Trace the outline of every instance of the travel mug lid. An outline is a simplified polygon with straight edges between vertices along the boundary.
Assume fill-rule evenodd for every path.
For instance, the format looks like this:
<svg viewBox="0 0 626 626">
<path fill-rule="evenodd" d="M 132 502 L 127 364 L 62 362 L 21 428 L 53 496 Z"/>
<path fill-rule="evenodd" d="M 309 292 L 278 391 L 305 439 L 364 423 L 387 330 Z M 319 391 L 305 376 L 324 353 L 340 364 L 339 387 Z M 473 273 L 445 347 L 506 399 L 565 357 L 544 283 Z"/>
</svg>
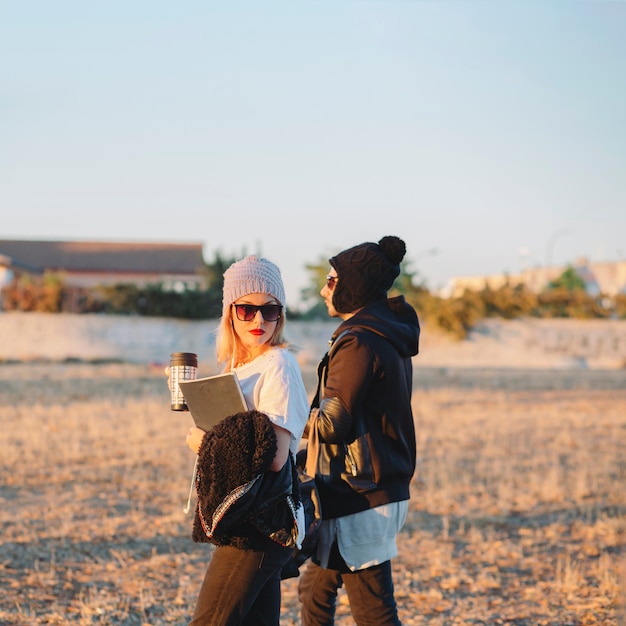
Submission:
<svg viewBox="0 0 626 626">
<path fill-rule="evenodd" d="M 198 359 L 197 354 L 188 352 L 176 352 L 171 354 L 170 361 L 170 365 L 175 366 L 187 366 L 198 367 Z"/>
</svg>

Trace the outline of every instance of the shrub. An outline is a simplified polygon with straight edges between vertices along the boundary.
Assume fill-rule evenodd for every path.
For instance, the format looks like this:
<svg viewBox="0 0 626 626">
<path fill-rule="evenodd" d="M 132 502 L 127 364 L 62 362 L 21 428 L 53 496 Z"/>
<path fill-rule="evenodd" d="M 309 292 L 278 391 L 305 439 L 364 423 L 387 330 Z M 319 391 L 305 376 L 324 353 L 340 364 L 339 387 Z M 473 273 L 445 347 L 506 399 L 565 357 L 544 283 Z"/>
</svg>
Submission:
<svg viewBox="0 0 626 626">
<path fill-rule="evenodd" d="M 56 313 L 61 311 L 64 297 L 64 285 L 60 276 L 47 271 L 43 276 L 34 276 L 25 274 L 18 277 L 2 291 L 2 301 L 3 309 L 7 311 L 46 312 Z"/>
</svg>

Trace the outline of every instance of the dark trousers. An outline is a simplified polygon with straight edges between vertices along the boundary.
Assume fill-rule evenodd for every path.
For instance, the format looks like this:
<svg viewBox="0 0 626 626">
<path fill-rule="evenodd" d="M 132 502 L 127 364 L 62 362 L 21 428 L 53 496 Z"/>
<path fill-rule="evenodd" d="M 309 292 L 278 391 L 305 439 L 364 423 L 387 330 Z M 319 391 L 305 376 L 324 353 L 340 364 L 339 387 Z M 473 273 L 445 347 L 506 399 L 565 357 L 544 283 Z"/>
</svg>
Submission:
<svg viewBox="0 0 626 626">
<path fill-rule="evenodd" d="M 291 550 L 274 543 L 265 551 L 246 551 L 231 547 L 216 547 L 213 553 L 201 587 L 195 611 L 189 626 L 279 626 L 281 594 L 280 593 L 281 569 L 290 557 Z"/>
<path fill-rule="evenodd" d="M 301 611 L 302 626 L 332 626 L 334 621 L 338 589 L 345 585 L 353 619 L 358 626 L 400 626 L 400 622 L 397 613 L 390 561 L 362 570 L 350 572 L 338 553 L 335 544 L 329 565 L 330 570 L 322 568 L 314 561 L 310 561 L 302 571 L 298 586 L 299 598 L 302 606 Z"/>
</svg>

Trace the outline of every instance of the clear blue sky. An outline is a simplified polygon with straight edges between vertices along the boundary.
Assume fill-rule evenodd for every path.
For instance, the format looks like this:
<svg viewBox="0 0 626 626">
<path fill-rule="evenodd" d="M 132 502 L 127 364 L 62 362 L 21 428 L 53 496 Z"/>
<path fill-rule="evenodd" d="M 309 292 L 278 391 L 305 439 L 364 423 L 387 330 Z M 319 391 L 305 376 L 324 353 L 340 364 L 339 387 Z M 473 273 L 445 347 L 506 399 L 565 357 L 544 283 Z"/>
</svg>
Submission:
<svg viewBox="0 0 626 626">
<path fill-rule="evenodd" d="M 0 0 L 0 238 L 202 242 L 209 261 L 218 250 L 228 256 L 258 251 L 282 266 L 290 302 L 295 304 L 308 277 L 304 266 L 352 245 L 393 233 L 406 239 L 409 260 L 433 289 L 455 276 L 519 271 L 522 266 L 567 264 L 584 255 L 594 262 L 626 258 L 626 2 L 613 1 L 344 0 L 278 1 Z"/>
</svg>

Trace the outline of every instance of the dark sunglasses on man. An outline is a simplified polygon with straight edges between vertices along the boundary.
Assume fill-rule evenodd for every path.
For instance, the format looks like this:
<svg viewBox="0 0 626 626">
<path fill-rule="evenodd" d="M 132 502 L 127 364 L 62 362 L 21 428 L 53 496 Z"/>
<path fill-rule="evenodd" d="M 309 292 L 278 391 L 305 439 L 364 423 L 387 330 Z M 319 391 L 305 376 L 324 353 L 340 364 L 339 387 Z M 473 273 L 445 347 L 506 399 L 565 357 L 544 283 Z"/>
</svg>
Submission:
<svg viewBox="0 0 626 626">
<path fill-rule="evenodd" d="M 332 291 L 335 287 L 338 280 L 338 276 L 334 276 L 328 275 L 326 277 L 326 286 Z"/>
<path fill-rule="evenodd" d="M 238 320 L 247 322 L 251 321 L 255 318 L 258 311 L 260 311 L 265 321 L 270 322 L 276 321 L 281 317 L 283 308 L 282 305 L 276 304 L 255 305 L 251 304 L 233 304 Z"/>
</svg>

